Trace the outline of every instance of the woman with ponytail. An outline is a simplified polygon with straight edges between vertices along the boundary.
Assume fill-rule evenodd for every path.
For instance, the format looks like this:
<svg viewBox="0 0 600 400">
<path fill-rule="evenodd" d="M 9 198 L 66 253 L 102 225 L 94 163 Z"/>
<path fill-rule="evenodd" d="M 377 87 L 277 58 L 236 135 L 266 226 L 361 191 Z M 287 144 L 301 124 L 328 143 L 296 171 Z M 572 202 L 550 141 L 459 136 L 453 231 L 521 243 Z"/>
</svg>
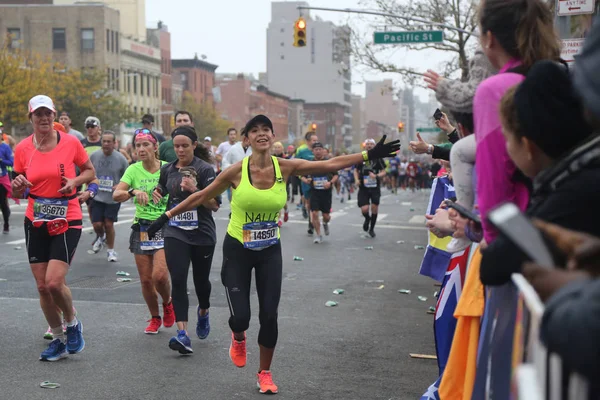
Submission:
<svg viewBox="0 0 600 400">
<path fill-rule="evenodd" d="M 187 292 L 187 279 L 191 261 L 195 289 L 198 300 L 196 334 L 201 339 L 205 339 L 210 332 L 209 315 L 211 285 L 209 277 L 216 240 L 216 226 L 211 212 L 218 210 L 219 204 L 215 198 L 170 220 L 164 229 L 164 238 L 166 259 L 172 282 L 172 297 L 178 334 L 170 339 L 168 347 L 182 354 L 189 354 L 193 352 L 188 334 L 188 316 L 189 302 Z M 192 194 L 207 187 L 216 178 L 209 150 L 199 143 L 195 129 L 190 126 L 179 126 L 172 133 L 173 146 L 178 160 L 163 166 L 160 173 L 159 183 L 152 193 L 154 201 L 159 202 L 163 197 L 168 195 L 167 210 L 172 209 Z"/>
<path fill-rule="evenodd" d="M 508 89 L 523 81 L 527 72 L 537 60 L 560 60 L 560 47 L 558 38 L 554 30 L 552 13 L 541 0 L 482 0 L 479 11 L 481 42 L 484 52 L 493 66 L 499 70 L 499 74 L 484 80 L 477 89 L 474 100 L 474 130 L 477 142 L 476 163 L 478 203 L 483 223 L 485 242 L 490 243 L 497 235 L 489 225 L 485 217 L 490 210 L 501 203 L 508 201 L 515 203 L 522 210 L 526 209 L 529 197 L 528 181 L 518 170 L 508 155 L 498 112 L 501 98 Z"/>
</svg>

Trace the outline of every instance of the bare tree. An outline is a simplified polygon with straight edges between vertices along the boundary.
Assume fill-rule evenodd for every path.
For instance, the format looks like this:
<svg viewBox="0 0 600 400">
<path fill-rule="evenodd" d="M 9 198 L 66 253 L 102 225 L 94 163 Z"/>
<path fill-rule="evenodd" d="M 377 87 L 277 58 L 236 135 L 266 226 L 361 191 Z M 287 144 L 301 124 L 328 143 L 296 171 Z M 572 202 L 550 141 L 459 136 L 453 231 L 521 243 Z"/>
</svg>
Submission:
<svg viewBox="0 0 600 400">
<path fill-rule="evenodd" d="M 444 64 L 440 73 L 447 76 L 459 71 L 463 82 L 467 79 L 469 70 L 467 53 L 469 44 L 475 44 L 473 33 L 477 27 L 477 5 L 475 0 L 362 0 L 363 5 L 373 8 L 382 13 L 396 15 L 400 17 L 381 17 L 383 23 L 377 23 L 378 26 L 385 25 L 401 31 L 417 31 L 430 28 L 425 24 L 408 20 L 402 17 L 412 17 L 453 26 L 472 33 L 466 33 L 441 27 L 431 26 L 436 30 L 442 30 L 444 35 L 444 43 L 402 44 L 405 49 L 420 51 L 434 49 L 451 54 L 452 58 Z M 421 73 L 411 68 L 398 65 L 386 60 L 385 54 L 389 54 L 389 45 L 375 45 L 372 41 L 372 32 L 362 32 L 353 26 L 350 46 L 353 57 L 356 63 L 369 69 L 400 74 L 405 82 L 412 85 Z M 374 30 L 375 26 L 371 25 L 370 30 Z"/>
</svg>

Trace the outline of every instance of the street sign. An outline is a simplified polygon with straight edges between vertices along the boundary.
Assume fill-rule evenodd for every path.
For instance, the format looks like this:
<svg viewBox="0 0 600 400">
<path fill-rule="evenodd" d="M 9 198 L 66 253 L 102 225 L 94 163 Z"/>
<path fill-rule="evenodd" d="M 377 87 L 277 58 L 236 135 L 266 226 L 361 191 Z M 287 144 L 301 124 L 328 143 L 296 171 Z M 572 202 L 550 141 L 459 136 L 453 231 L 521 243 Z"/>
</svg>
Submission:
<svg viewBox="0 0 600 400">
<path fill-rule="evenodd" d="M 443 42 L 443 31 L 414 31 L 408 32 L 374 32 L 374 44 L 402 44 L 425 43 L 439 43 Z"/>
<path fill-rule="evenodd" d="M 441 132 L 441 129 L 437 128 L 418 128 L 416 129 L 418 132 L 427 133 L 437 133 Z"/>
<path fill-rule="evenodd" d="M 594 12 L 595 0 L 557 0 L 557 12 L 558 16 L 565 16 L 585 14 L 591 14 Z"/>
<path fill-rule="evenodd" d="M 585 39 L 564 39 L 560 41 L 562 42 L 561 51 L 561 57 L 564 61 L 569 62 L 574 62 L 574 56 L 578 54 L 582 49 Z"/>
</svg>

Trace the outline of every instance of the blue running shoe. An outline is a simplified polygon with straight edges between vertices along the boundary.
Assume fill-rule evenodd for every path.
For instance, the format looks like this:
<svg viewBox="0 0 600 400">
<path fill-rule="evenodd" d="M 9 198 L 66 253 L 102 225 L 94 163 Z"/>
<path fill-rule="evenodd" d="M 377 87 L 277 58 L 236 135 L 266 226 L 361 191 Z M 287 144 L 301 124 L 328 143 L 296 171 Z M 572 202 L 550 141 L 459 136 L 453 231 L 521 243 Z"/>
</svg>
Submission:
<svg viewBox="0 0 600 400">
<path fill-rule="evenodd" d="M 68 356 L 65 344 L 59 339 L 54 339 L 49 345 L 47 349 L 42 352 L 40 358 L 41 361 L 47 361 L 52 362 L 57 361 Z"/>
<path fill-rule="evenodd" d="M 191 347 L 191 341 L 187 334 L 186 334 L 185 330 L 177 330 L 177 336 L 172 337 L 169 342 L 169 348 L 178 352 L 183 355 L 187 355 L 193 353 L 193 349 Z"/>
<path fill-rule="evenodd" d="M 82 335 L 83 329 L 82 323 L 78 320 L 76 325 L 72 327 L 67 326 L 67 332 L 66 334 L 67 338 L 67 342 L 66 347 L 69 354 L 73 354 L 81 352 L 85 346 L 85 342 Z"/>
<path fill-rule="evenodd" d="M 201 316 L 200 313 L 200 309 L 198 305 L 197 312 L 198 320 L 197 324 L 196 331 L 198 338 L 203 340 L 207 338 L 210 332 L 209 312 L 205 316 Z"/>
</svg>

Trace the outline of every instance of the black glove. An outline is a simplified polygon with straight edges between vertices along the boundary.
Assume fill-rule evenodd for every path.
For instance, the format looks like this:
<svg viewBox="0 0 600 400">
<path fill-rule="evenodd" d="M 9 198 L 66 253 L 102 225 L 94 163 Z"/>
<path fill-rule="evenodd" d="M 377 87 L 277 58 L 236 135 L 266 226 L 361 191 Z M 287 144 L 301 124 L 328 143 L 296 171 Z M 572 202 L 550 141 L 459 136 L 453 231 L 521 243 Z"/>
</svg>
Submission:
<svg viewBox="0 0 600 400">
<path fill-rule="evenodd" d="M 169 218 L 164 212 L 160 217 L 159 217 L 148 227 L 147 232 L 149 239 L 153 239 L 157 232 L 161 230 L 164 225 L 168 222 Z"/>
<path fill-rule="evenodd" d="M 368 151 L 368 159 L 371 160 L 388 157 L 394 157 L 399 150 L 401 146 L 400 144 L 400 140 L 396 140 L 386 143 L 384 143 L 387 136 L 385 134 L 374 148 Z"/>
</svg>

